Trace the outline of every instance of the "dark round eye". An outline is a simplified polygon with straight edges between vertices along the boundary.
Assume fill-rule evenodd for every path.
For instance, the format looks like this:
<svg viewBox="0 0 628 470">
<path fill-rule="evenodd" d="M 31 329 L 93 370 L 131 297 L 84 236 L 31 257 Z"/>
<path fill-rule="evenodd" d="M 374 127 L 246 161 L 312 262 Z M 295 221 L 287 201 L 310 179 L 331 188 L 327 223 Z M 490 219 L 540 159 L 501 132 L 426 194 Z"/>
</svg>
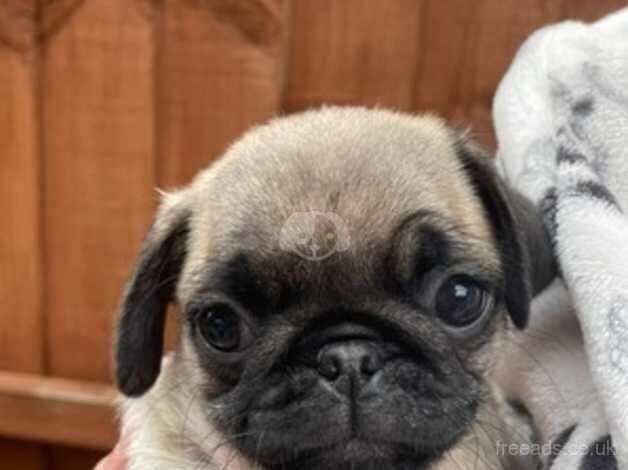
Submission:
<svg viewBox="0 0 628 470">
<path fill-rule="evenodd" d="M 441 320 L 451 326 L 458 328 L 462 328 L 470 326 L 483 316 L 488 309 L 490 302 L 490 296 L 487 290 L 479 283 L 472 278 L 466 275 L 455 275 L 446 280 L 442 285 L 437 293 L 435 303 L 436 313 Z"/>
<path fill-rule="evenodd" d="M 233 352 L 239 348 L 241 341 L 241 323 L 239 315 L 233 309 L 226 305 L 216 305 L 209 308 L 202 313 L 199 319 L 199 331 L 207 343 L 215 349 L 225 352 Z"/>
</svg>

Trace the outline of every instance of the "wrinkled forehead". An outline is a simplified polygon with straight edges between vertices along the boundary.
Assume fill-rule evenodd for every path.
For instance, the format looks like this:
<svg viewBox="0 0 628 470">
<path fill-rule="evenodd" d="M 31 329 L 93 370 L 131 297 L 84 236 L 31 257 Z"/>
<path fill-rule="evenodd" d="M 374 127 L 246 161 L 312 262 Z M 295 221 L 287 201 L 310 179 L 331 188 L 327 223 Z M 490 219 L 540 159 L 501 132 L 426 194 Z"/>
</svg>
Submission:
<svg viewBox="0 0 628 470">
<path fill-rule="evenodd" d="M 254 131 L 232 147 L 217 165 L 195 181 L 193 216 L 191 222 L 188 259 L 184 273 L 184 280 L 204 270 L 206 265 L 233 258 L 239 252 L 253 253 L 256 259 L 284 258 L 287 253 L 300 254 L 304 257 L 320 258 L 330 252 L 361 256 L 371 247 L 387 245 L 395 228 L 408 216 L 422 211 L 436 214 L 460 228 L 461 232 L 476 240 L 491 240 L 490 228 L 479 202 L 457 157 L 453 137 L 439 121 L 404 117 L 387 112 L 378 119 L 359 115 L 317 115 L 281 120 Z"/>
</svg>

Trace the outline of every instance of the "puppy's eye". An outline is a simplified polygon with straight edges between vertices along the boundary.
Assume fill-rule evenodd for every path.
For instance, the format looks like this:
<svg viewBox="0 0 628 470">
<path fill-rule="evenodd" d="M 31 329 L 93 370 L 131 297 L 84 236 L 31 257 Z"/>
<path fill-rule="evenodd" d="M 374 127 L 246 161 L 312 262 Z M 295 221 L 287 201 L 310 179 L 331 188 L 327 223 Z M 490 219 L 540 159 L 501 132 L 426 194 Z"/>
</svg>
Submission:
<svg viewBox="0 0 628 470">
<path fill-rule="evenodd" d="M 436 294 L 435 307 L 438 317 L 444 322 L 450 326 L 457 328 L 464 328 L 472 325 L 488 311 L 491 301 L 489 293 L 483 286 L 472 278 L 466 275 L 454 275 L 446 280 L 442 285 Z"/>
<path fill-rule="evenodd" d="M 227 305 L 214 305 L 204 311 L 199 318 L 199 331 L 207 343 L 212 347 L 220 351 L 227 352 L 233 352 L 240 348 L 242 341 L 242 323 L 238 314 Z"/>
</svg>

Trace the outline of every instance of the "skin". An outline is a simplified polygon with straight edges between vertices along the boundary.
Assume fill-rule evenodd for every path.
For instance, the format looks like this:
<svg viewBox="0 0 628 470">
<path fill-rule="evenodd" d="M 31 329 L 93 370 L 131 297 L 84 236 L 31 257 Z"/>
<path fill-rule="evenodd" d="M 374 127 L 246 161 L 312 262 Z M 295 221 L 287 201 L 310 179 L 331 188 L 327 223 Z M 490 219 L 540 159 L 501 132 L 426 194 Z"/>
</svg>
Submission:
<svg viewBox="0 0 628 470">
<path fill-rule="evenodd" d="M 123 432 L 118 442 L 112 451 L 95 466 L 94 470 L 126 470 L 128 461 L 127 456 L 127 444 L 128 440 L 126 432 Z"/>
<path fill-rule="evenodd" d="M 118 444 L 109 455 L 99 462 L 96 466 L 94 470 L 125 470 L 126 466 L 126 458 L 122 448 L 122 444 Z"/>
</svg>

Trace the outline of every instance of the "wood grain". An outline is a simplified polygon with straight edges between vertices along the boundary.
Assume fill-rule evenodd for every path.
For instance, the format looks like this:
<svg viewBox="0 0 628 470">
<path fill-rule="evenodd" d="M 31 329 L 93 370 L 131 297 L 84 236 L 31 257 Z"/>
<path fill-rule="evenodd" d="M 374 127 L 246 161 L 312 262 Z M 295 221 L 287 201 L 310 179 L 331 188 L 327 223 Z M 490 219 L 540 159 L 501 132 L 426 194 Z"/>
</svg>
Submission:
<svg viewBox="0 0 628 470">
<path fill-rule="evenodd" d="M 0 315 L 0 369 L 19 370 L 37 372 L 43 371 L 42 345 L 43 323 L 41 307 L 42 284 L 41 279 L 42 268 L 40 210 L 40 171 L 38 138 L 39 134 L 37 98 L 37 58 L 29 59 L 27 53 L 0 46 L 0 148 L 0 210 L 3 216 L 3 228 L 0 232 L 0 304 L 5 314 Z"/>
<path fill-rule="evenodd" d="M 116 441 L 117 435 L 114 416 L 113 403 L 117 392 L 111 387 L 96 383 L 44 377 L 39 375 L 10 372 L 0 372 L 0 408 L 2 412 L 0 423 L 0 434 L 16 438 L 97 449 L 110 449 Z"/>
<path fill-rule="evenodd" d="M 92 470 L 96 465 L 108 452 L 100 451 L 96 451 L 64 446 L 55 446 L 54 451 L 48 456 L 49 466 L 49 470 Z"/>
<path fill-rule="evenodd" d="M 12 49 L 21 52 L 31 52 L 36 47 L 38 24 L 37 18 L 38 14 L 38 4 L 36 0 L 5 0 L 0 3 L 0 44 L 5 48 Z"/>
<path fill-rule="evenodd" d="M 278 0 L 198 1 L 165 0 L 161 15 L 161 25 L 158 31 L 157 118 L 157 147 L 158 182 L 161 187 L 177 186 L 187 182 L 201 168 L 205 167 L 247 128 L 276 114 L 280 109 L 284 70 L 284 52 L 287 28 L 287 2 Z"/>
<path fill-rule="evenodd" d="M 42 451 L 41 446 L 23 441 L 4 438 L 0 440 L 0 470 L 47 470 L 44 453 Z"/>
<path fill-rule="evenodd" d="M 110 342 L 113 319 L 121 290 L 149 221 L 154 204 L 153 59 L 152 24 L 135 3 L 124 0 L 92 0 L 83 3 L 63 27 L 46 42 L 45 49 L 43 96 L 43 113 L 46 168 L 45 174 L 46 292 L 49 369 L 52 374 L 64 377 L 108 381 L 110 377 Z"/>
<path fill-rule="evenodd" d="M 496 88 L 522 42 L 536 29 L 542 25 L 559 19 L 558 3 L 535 0 L 527 1 L 524 9 L 517 0 L 480 0 L 474 3 L 463 0 L 450 0 L 446 2 L 428 0 L 425 11 L 423 60 L 420 64 L 416 82 L 415 103 L 416 110 L 429 110 L 445 116 L 455 125 L 463 127 L 470 125 L 475 137 L 489 147 L 494 147 L 494 137 L 491 116 L 492 99 Z"/>
<path fill-rule="evenodd" d="M 289 75 L 283 108 L 291 112 L 326 103 L 339 104 L 355 104 L 387 107 L 405 110 L 413 109 L 414 82 L 417 66 L 421 59 L 421 32 L 425 2 L 413 0 L 390 0 L 383 2 L 364 2 L 360 0 L 337 1 L 333 0 L 295 0 L 293 7 L 292 35 Z"/>
<path fill-rule="evenodd" d="M 567 19 L 583 21 L 594 21 L 599 19 L 607 14 L 622 8 L 628 7 L 628 0 L 560 0 L 561 19 Z"/>
<path fill-rule="evenodd" d="M 506 72 L 517 51 L 526 38 L 537 29 L 552 23 L 569 19 L 592 21 L 628 3 L 624 0 L 567 0 L 559 1 L 527 0 L 524 8 L 519 0 L 480 0 L 473 2 L 462 0 L 427 0 L 424 12 L 422 51 L 415 86 L 415 109 L 421 111 L 428 110 L 443 115 L 460 128 L 470 126 L 474 136 L 488 147 L 494 147 L 495 143 L 491 112 L 492 101 L 497 85 Z"/>
<path fill-rule="evenodd" d="M 287 111 L 297 111 L 325 103 L 382 106 L 417 112 L 436 112 L 460 127 L 470 126 L 477 139 L 490 147 L 494 146 L 491 113 L 492 98 L 497 85 L 507 69 L 521 43 L 536 29 L 549 23 L 572 18 L 592 20 L 628 4 L 623 0 L 565 0 L 559 1 L 527 0 L 524 8 L 519 0 L 441 0 L 370 2 L 367 9 L 361 0 L 324 0 L 320 1 L 294 0 L 290 64 L 284 106 Z"/>
<path fill-rule="evenodd" d="M 41 304 L 42 288 L 42 269 L 40 193 L 39 132 L 37 93 L 39 65 L 35 43 L 35 30 L 36 5 L 34 1 L 8 1 L 0 3 L 0 210 L 4 224 L 0 232 L 0 303 L 2 310 L 0 317 L 0 369 L 26 371 L 36 373 L 43 372 L 43 321 Z M 0 438 L 0 467 L 8 469 L 44 470 L 44 456 L 41 446 Z M 0 408 L 0 423 L 5 414 Z"/>
</svg>

